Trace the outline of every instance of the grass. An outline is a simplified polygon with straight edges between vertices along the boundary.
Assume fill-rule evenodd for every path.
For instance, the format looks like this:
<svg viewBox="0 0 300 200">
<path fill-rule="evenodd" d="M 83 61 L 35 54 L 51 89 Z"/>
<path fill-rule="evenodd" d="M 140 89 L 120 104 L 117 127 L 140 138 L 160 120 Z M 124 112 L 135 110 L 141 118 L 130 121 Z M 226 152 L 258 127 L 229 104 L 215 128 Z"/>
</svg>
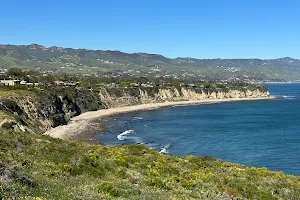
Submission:
<svg viewBox="0 0 300 200">
<path fill-rule="evenodd" d="M 150 199 L 229 199 L 235 197 L 242 199 L 300 199 L 300 178 L 295 176 L 287 175 L 281 172 L 273 172 L 263 168 L 252 168 L 226 162 L 207 157 L 186 156 L 182 157 L 162 155 L 155 151 L 140 145 L 109 147 L 84 143 L 63 141 L 40 135 L 2 130 L 0 140 L 0 199 L 20 199 L 24 198 L 31 199 Z"/>
<path fill-rule="evenodd" d="M 0 89 L 0 97 L 10 96 L 19 95 L 17 96 L 24 94 L 28 94 L 28 92 L 26 90 L 22 89 L 14 89 L 16 90 L 11 90 L 1 91 Z"/>
<path fill-rule="evenodd" d="M 3 111 L 0 111 L 0 123 L 2 126 L 2 123 L 7 122 L 11 122 L 12 120 L 12 122 L 16 121 L 15 117 L 8 113 Z"/>
</svg>

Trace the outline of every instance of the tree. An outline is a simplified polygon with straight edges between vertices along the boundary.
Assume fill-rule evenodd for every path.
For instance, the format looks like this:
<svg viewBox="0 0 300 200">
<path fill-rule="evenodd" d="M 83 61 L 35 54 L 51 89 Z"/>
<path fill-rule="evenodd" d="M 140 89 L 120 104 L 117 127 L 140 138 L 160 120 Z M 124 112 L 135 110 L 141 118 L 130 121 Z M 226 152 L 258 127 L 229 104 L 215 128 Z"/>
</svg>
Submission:
<svg viewBox="0 0 300 200">
<path fill-rule="evenodd" d="M 9 76 L 19 77 L 23 76 L 23 73 L 21 69 L 19 68 L 10 68 L 7 73 Z"/>
<path fill-rule="evenodd" d="M 56 77 L 50 74 L 46 75 L 48 76 L 43 76 L 42 78 L 42 82 L 46 83 L 47 84 L 54 84 L 54 81 L 56 81 Z"/>
</svg>

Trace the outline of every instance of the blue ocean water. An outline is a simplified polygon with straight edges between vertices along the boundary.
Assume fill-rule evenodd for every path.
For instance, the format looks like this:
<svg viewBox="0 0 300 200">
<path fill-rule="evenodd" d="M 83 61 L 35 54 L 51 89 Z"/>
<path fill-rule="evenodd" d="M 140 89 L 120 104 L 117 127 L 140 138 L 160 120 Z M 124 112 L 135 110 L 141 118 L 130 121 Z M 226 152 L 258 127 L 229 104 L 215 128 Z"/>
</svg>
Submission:
<svg viewBox="0 0 300 200">
<path fill-rule="evenodd" d="M 266 167 L 272 170 L 283 171 L 290 174 L 300 175 L 300 84 L 268 84 L 267 86 L 271 94 L 286 97 L 283 99 L 250 101 L 197 105 L 166 108 L 155 110 L 121 114 L 116 116 L 114 120 L 108 121 L 108 131 L 104 133 L 98 133 L 95 137 L 105 144 L 109 145 L 142 143 L 149 147 L 171 155 L 197 155 L 201 156 L 208 155 L 226 161 L 242 164 L 249 166 Z"/>
</svg>

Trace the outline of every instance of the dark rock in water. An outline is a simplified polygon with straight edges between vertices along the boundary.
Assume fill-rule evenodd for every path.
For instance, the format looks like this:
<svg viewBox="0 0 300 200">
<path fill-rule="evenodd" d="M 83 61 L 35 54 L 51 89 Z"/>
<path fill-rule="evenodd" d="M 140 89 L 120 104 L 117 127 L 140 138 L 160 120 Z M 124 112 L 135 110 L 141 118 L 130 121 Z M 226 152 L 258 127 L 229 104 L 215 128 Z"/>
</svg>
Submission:
<svg viewBox="0 0 300 200">
<path fill-rule="evenodd" d="M 285 99 L 284 96 L 275 96 L 276 99 Z"/>
</svg>

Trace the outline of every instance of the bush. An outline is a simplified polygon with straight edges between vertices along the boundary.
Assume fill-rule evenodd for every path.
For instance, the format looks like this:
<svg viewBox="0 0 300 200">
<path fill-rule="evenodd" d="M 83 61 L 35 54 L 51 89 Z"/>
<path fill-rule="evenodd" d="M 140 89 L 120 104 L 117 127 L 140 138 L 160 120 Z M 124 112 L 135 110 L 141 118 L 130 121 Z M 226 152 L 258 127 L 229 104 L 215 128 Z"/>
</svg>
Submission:
<svg viewBox="0 0 300 200">
<path fill-rule="evenodd" d="M 115 197 L 119 196 L 118 192 L 119 193 L 114 184 L 110 182 L 105 182 L 103 183 L 98 186 L 97 185 L 97 189 L 98 193 L 107 193 L 111 196 Z"/>
</svg>

